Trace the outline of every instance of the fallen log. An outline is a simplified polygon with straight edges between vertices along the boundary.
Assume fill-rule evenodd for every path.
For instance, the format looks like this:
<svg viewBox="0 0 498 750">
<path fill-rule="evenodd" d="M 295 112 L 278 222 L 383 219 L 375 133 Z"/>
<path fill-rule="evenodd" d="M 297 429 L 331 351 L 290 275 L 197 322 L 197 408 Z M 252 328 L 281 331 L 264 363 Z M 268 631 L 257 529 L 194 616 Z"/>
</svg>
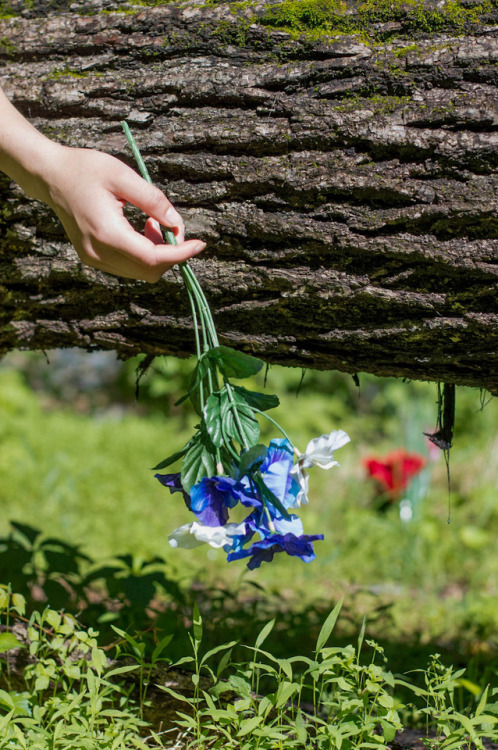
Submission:
<svg viewBox="0 0 498 750">
<path fill-rule="evenodd" d="M 15 105 L 42 131 L 65 144 L 100 149 L 133 164 L 119 121 L 127 118 L 153 178 L 184 215 L 189 233 L 209 241 L 208 250 L 192 263 L 211 303 L 222 342 L 281 364 L 449 382 L 482 387 L 498 394 L 498 275 L 496 148 L 497 12 L 489 2 L 447 1 L 445 6 L 431 1 L 343 3 L 336 0 L 228 3 L 188 1 L 171 3 L 41 0 L 29 4 L 14 0 L 0 3 L 0 83 Z M 49 208 L 31 201 L 4 177 L 0 182 L 0 351 L 76 346 L 116 350 L 124 359 L 139 352 L 187 356 L 195 348 L 189 307 L 179 274 L 169 273 L 155 286 L 118 279 L 81 265 Z"/>
</svg>

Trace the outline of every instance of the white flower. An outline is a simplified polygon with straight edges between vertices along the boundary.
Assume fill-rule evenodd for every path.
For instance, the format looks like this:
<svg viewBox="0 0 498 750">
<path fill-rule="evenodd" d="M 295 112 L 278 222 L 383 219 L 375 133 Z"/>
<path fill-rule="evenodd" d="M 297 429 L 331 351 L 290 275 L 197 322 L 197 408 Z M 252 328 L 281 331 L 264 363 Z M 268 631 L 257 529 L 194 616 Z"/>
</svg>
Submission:
<svg viewBox="0 0 498 750">
<path fill-rule="evenodd" d="M 334 451 L 342 447 L 350 441 L 349 436 L 342 430 L 337 430 L 313 439 L 309 443 L 304 453 L 300 454 L 296 463 L 291 470 L 290 474 L 300 487 L 294 505 L 295 507 L 299 507 L 303 504 L 308 504 L 308 494 L 309 477 L 307 470 L 314 465 L 318 466 L 323 469 L 329 469 L 340 464 L 334 458 Z"/>
<path fill-rule="evenodd" d="M 324 469 L 328 469 L 339 464 L 334 458 L 334 451 L 342 447 L 350 441 L 349 436 L 342 430 L 337 430 L 313 439 L 309 442 L 305 452 L 299 456 L 298 462 L 303 470 L 309 468 L 314 464 Z"/>
<path fill-rule="evenodd" d="M 169 542 L 172 547 L 193 548 L 205 543 L 215 548 L 220 548 L 226 545 L 232 545 L 234 536 L 245 534 L 245 523 L 238 524 L 232 523 L 228 523 L 224 526 L 210 527 L 197 522 L 193 522 L 182 526 L 178 528 L 169 535 Z"/>
</svg>

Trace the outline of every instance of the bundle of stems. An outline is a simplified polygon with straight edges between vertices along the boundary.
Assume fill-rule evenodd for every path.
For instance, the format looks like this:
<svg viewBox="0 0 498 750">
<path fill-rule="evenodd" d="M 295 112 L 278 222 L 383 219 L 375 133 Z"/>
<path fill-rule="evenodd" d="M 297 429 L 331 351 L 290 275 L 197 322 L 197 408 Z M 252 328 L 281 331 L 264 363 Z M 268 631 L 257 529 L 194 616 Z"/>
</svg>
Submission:
<svg viewBox="0 0 498 750">
<path fill-rule="evenodd" d="M 197 356 L 198 360 L 211 349 L 219 347 L 219 342 L 211 311 L 203 291 L 195 274 L 188 262 L 184 261 L 178 265 L 186 288 L 192 311 Z M 121 124 L 142 176 L 146 181 L 152 184 L 151 178 L 143 158 L 127 123 L 123 120 Z M 245 434 L 241 426 L 237 408 L 229 381 L 225 377 L 225 385 L 240 436 L 240 443 L 245 450 L 250 449 Z M 208 396 L 218 390 L 217 376 L 212 368 L 208 368 L 207 374 L 208 386 Z M 166 243 L 173 245 L 177 244 L 175 235 L 170 231 L 165 229 Z M 201 414 L 204 410 L 205 396 L 204 390 L 201 386 L 199 393 L 200 398 Z M 221 458 L 217 450 L 217 464 L 221 465 Z"/>
</svg>

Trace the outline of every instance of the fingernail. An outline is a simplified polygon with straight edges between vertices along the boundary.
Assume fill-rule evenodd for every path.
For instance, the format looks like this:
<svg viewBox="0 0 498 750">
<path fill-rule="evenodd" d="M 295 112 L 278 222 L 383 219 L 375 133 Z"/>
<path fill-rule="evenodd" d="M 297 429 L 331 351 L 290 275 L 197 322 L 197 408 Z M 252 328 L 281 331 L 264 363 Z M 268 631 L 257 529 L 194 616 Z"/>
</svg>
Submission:
<svg viewBox="0 0 498 750">
<path fill-rule="evenodd" d="M 170 206 L 165 215 L 165 222 L 169 225 L 176 225 L 181 223 L 181 219 L 180 215 L 173 206 Z"/>
<path fill-rule="evenodd" d="M 206 247 L 206 243 L 202 242 L 198 242 L 194 247 L 193 251 L 194 253 L 198 253 L 202 251 Z"/>
</svg>

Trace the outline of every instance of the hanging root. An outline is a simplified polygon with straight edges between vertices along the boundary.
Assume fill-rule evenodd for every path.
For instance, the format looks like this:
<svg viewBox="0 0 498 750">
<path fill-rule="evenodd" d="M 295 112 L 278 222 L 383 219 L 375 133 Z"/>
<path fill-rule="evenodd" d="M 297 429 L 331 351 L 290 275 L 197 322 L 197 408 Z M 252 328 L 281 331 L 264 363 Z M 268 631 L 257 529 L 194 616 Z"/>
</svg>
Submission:
<svg viewBox="0 0 498 750">
<path fill-rule="evenodd" d="M 452 446 L 453 434 L 455 419 L 455 385 L 446 383 L 442 384 L 438 382 L 438 410 L 436 432 L 432 433 L 424 433 L 433 444 L 443 450 L 447 472 L 448 494 L 448 517 L 447 522 L 450 523 L 451 506 L 450 508 L 451 496 L 450 465 L 450 450 Z"/>
<path fill-rule="evenodd" d="M 449 451 L 452 446 L 453 433 L 455 420 L 455 385 L 446 383 L 442 384 L 438 382 L 438 410 L 436 432 L 432 433 L 424 433 L 432 443 L 444 451 Z"/>
<path fill-rule="evenodd" d="M 154 355 L 148 354 L 144 359 L 139 362 L 135 371 L 135 399 L 138 403 L 139 399 L 140 381 L 149 369 L 155 357 Z"/>
</svg>

